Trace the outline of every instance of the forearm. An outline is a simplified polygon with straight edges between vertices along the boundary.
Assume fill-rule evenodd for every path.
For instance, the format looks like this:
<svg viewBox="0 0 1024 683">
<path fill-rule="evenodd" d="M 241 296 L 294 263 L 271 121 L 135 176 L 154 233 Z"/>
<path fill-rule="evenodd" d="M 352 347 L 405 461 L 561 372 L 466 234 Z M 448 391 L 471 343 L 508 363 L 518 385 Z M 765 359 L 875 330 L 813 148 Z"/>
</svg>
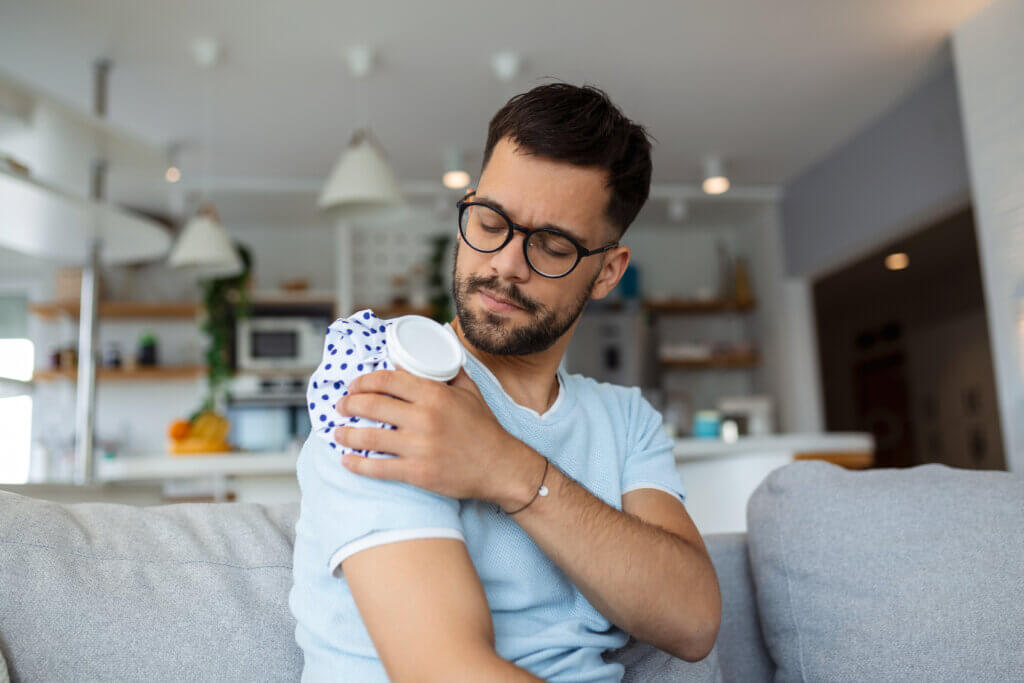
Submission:
<svg viewBox="0 0 1024 683">
<path fill-rule="evenodd" d="M 641 640 L 686 659 L 699 659 L 702 655 L 690 655 L 702 651 L 710 636 L 709 625 L 715 624 L 719 591 L 713 567 L 704 552 L 673 533 L 610 506 L 550 464 L 545 480 L 550 495 L 535 498 L 532 504 L 511 516 L 566 574 L 594 607 L 614 624 Z M 534 482 L 516 495 L 525 499 L 506 508 L 516 510 L 534 495 L 544 466 L 542 456 L 524 445 L 524 467 L 534 474 L 522 480 Z"/>
</svg>

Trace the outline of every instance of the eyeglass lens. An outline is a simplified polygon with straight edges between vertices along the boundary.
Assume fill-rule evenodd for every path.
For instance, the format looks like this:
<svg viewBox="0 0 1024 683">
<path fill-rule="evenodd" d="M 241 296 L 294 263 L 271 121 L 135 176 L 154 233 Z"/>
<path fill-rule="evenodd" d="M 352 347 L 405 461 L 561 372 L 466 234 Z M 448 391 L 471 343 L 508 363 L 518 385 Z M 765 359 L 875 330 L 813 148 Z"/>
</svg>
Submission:
<svg viewBox="0 0 1024 683">
<path fill-rule="evenodd" d="M 529 263 L 540 273 L 549 276 L 560 276 L 571 270 L 577 261 L 577 250 L 573 243 L 563 236 L 551 231 L 542 230 L 531 235 L 526 250 Z M 460 230 L 465 240 L 476 249 L 487 252 L 496 250 L 504 243 L 511 229 L 510 225 L 502 215 L 483 205 L 469 205 L 462 210 Z"/>
</svg>

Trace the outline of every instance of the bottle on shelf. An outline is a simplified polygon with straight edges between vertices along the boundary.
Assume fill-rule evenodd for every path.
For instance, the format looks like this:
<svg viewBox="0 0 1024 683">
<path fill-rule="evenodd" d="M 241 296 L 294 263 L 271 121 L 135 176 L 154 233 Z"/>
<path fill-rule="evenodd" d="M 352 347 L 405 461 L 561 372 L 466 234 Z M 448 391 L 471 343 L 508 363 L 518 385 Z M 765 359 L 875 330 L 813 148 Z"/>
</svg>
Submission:
<svg viewBox="0 0 1024 683">
<path fill-rule="evenodd" d="M 742 257 L 737 257 L 734 268 L 734 294 L 736 305 L 745 306 L 752 304 L 753 300 L 753 294 L 746 259 Z"/>
</svg>

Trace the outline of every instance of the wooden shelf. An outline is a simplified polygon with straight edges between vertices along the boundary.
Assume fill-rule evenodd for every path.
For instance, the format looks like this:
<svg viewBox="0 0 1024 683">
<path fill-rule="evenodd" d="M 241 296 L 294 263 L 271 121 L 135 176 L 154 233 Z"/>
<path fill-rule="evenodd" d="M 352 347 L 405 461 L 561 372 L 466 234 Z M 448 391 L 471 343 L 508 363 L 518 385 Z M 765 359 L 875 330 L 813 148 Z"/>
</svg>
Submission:
<svg viewBox="0 0 1024 683">
<path fill-rule="evenodd" d="M 99 315 L 100 319 L 125 318 L 196 318 L 201 310 L 200 304 L 192 302 L 147 302 L 125 301 L 100 301 L 99 306 Z M 80 305 L 77 300 L 38 303 L 30 305 L 30 312 L 44 318 L 53 318 L 63 315 L 78 317 L 80 313 Z"/>
<path fill-rule="evenodd" d="M 757 303 L 753 300 L 747 301 L 738 301 L 722 299 L 675 299 L 669 300 L 647 300 L 643 302 L 644 309 L 652 313 L 675 314 L 700 314 L 730 312 L 747 312 L 755 309 Z"/>
<path fill-rule="evenodd" d="M 708 358 L 696 359 L 660 359 L 661 367 L 669 368 L 690 369 L 731 368 L 747 368 L 756 367 L 759 363 L 759 357 L 756 351 L 740 353 L 718 354 Z"/>
<path fill-rule="evenodd" d="M 184 365 L 177 366 L 138 367 L 132 370 L 105 368 L 97 368 L 96 373 L 97 379 L 118 381 L 123 380 L 166 380 L 198 378 L 206 372 L 206 367 L 199 365 Z M 49 381 L 62 379 L 72 381 L 77 381 L 77 369 L 57 370 L 38 369 L 34 372 L 33 381 Z"/>
</svg>

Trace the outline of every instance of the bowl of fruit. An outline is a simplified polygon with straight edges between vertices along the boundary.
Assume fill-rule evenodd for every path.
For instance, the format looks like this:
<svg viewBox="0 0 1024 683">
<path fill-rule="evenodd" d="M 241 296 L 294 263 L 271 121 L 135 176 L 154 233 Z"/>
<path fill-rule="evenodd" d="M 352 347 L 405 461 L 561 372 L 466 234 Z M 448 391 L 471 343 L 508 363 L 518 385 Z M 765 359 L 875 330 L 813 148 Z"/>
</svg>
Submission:
<svg viewBox="0 0 1024 683">
<path fill-rule="evenodd" d="M 230 430 L 230 423 L 224 416 L 212 411 L 204 411 L 195 415 L 191 420 L 181 419 L 173 420 L 168 429 L 168 451 L 173 455 L 190 455 L 231 452 L 232 448 L 227 441 L 227 437 Z"/>
</svg>

